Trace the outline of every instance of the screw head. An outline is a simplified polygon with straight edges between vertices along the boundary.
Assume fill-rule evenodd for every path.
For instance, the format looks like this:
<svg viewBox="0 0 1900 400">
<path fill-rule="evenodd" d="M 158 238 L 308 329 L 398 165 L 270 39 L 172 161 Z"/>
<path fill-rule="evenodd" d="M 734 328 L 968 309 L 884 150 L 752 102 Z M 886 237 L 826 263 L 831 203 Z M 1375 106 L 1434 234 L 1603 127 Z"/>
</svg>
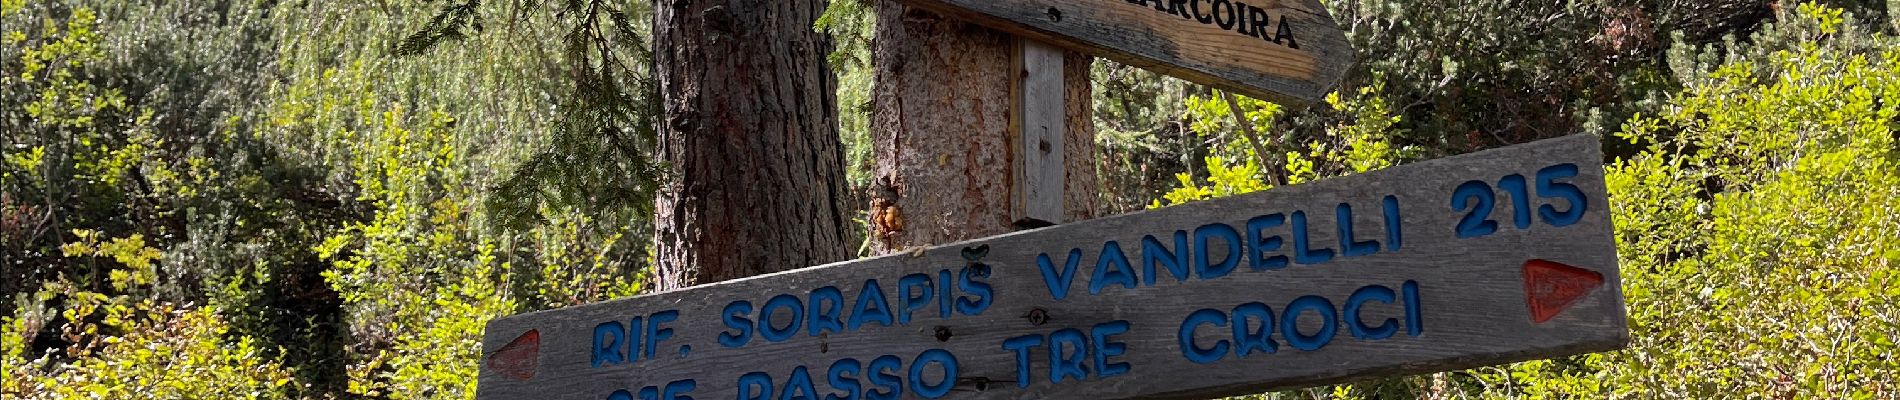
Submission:
<svg viewBox="0 0 1900 400">
<path fill-rule="evenodd" d="M 1022 316 L 1022 317 L 1030 322 L 1034 326 L 1040 326 L 1045 324 L 1052 319 L 1047 310 L 1038 307 L 1031 309 Z"/>
</svg>

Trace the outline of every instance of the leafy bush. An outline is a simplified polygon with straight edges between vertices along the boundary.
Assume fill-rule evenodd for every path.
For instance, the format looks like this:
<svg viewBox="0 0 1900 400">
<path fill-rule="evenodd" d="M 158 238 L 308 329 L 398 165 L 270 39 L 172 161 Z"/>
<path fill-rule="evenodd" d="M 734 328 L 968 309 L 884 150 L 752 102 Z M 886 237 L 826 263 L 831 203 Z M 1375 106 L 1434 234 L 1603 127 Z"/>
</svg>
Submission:
<svg viewBox="0 0 1900 400">
<path fill-rule="evenodd" d="M 86 304 L 67 310 L 96 310 L 114 322 L 69 325 L 61 329 L 72 336 L 104 328 L 126 331 L 124 336 L 108 336 L 66 353 L 78 357 L 65 363 L 49 355 L 30 360 L 23 356 L 22 332 L 28 325 L 25 319 L 7 319 L 6 393 L 29 399 L 129 399 L 284 398 L 292 382 L 290 370 L 265 358 L 254 341 L 244 337 L 232 342 L 226 340 L 228 329 L 212 309 L 200 308 L 179 309 L 172 305 L 148 301 L 132 302 L 119 298 L 105 304 Z"/>
<path fill-rule="evenodd" d="M 1864 32 L 1837 10 L 1806 3 L 1759 36 L 1808 39 L 1758 59 L 1725 63 L 1694 82 L 1658 118 L 1632 121 L 1620 137 L 1650 146 L 1644 154 L 1618 163 L 1610 176 L 1626 270 L 1625 281 L 1636 331 L 1632 349 L 1603 360 L 1602 369 L 1612 394 L 1648 397 L 1713 397 L 1745 392 L 1776 396 L 1825 393 L 1846 398 L 1880 398 L 1900 394 L 1892 378 L 1900 375 L 1900 323 L 1900 235 L 1900 218 L 1900 150 L 1893 134 L 1900 111 L 1900 53 L 1893 38 Z"/>
<path fill-rule="evenodd" d="M 1658 398 L 1783 397 L 1825 394 L 1842 398 L 1888 398 L 1900 393 L 1891 377 L 1900 376 L 1900 323 L 1900 281 L 1900 220 L 1893 217 L 1900 208 L 1900 149 L 1893 138 L 1900 97 L 1900 53 L 1891 37 L 1865 32 L 1838 10 L 1805 3 L 1754 37 L 1755 46 L 1705 50 L 1722 64 L 1696 66 L 1686 87 L 1657 117 L 1633 119 L 1618 136 L 1648 150 L 1614 164 L 1608 174 L 1633 333 L 1631 349 L 1607 354 L 1528 363 L 1469 374 L 1459 392 L 1484 397 L 1600 396 Z"/>
<path fill-rule="evenodd" d="M 181 307 L 152 299 L 150 292 L 152 264 L 159 250 L 145 246 L 139 237 L 100 240 L 98 232 L 77 232 L 83 240 L 65 246 L 66 256 L 89 259 L 90 263 L 116 262 L 126 269 L 111 269 L 110 283 L 115 292 L 142 294 L 106 295 L 63 280 L 52 281 L 24 303 L 19 316 L 0 318 L 0 371 L 6 372 L 0 392 L 25 398 L 67 398 L 122 399 L 285 398 L 294 383 L 289 369 L 267 358 L 251 337 L 230 337 L 227 324 L 211 308 Z M 29 357 L 26 344 L 46 324 L 58 324 L 56 331 L 67 346 Z M 58 302 L 56 311 L 47 307 L 47 302 Z"/>
<path fill-rule="evenodd" d="M 1394 147 L 1390 139 L 1399 129 L 1394 125 L 1399 121 L 1380 95 L 1384 85 L 1376 83 L 1360 89 L 1354 97 L 1343 97 L 1334 92 L 1326 101 L 1333 109 L 1353 118 L 1332 125 L 1318 138 L 1299 144 L 1277 143 L 1284 138 L 1272 138 L 1276 144 L 1259 149 L 1294 148 L 1304 150 L 1257 156 L 1256 147 L 1240 145 L 1249 139 L 1240 136 L 1249 134 L 1235 124 L 1232 110 L 1239 109 L 1251 123 L 1265 131 L 1271 129 L 1270 122 L 1280 115 L 1280 107 L 1263 101 L 1237 96 L 1230 98 L 1238 104 L 1229 105 L 1226 99 L 1190 97 L 1185 102 L 1195 132 L 1207 132 L 1214 142 L 1226 144 L 1215 148 L 1205 161 L 1207 185 L 1197 184 L 1193 172 L 1178 173 L 1175 177 L 1180 185 L 1150 203 L 1149 209 L 1270 189 L 1272 180 L 1292 184 L 1385 168 L 1420 156 L 1418 149 L 1410 147 Z M 1257 159 L 1275 163 L 1273 168 L 1266 167 Z"/>
<path fill-rule="evenodd" d="M 473 393 L 482 327 L 492 317 L 633 295 L 646 261 L 648 225 L 634 190 L 646 179 L 640 146 L 608 150 L 601 139 L 642 135 L 645 98 L 602 98 L 567 68 L 599 59 L 572 55 L 564 34 L 615 25 L 531 2 L 460 2 L 477 22 L 509 32 L 457 36 L 461 42 L 402 58 L 391 53 L 443 8 L 432 2 L 213 2 L 66 0 L 0 0 L 0 297 L 0 389 L 6 398 L 465 398 Z M 1368 62 L 1322 108 L 1284 108 L 1105 62 L 1095 64 L 1095 104 L 1106 212 L 1209 199 L 1563 133 L 1615 131 L 1609 180 L 1635 340 L 1631 350 L 1256 396 L 1272 398 L 1568 398 L 1897 397 L 1900 239 L 1900 179 L 1894 130 L 1900 122 L 1900 44 L 1894 40 L 1896 0 L 1843 0 L 1835 8 L 1742 0 L 1509 2 L 1354 0 L 1329 2 Z M 867 187 L 870 2 L 836 0 L 822 27 L 839 38 L 841 119 L 857 188 Z M 640 76 L 642 43 L 626 39 L 614 51 Z M 631 3 L 628 21 L 644 20 L 646 3 Z M 614 156 L 626 164 L 587 167 Z"/>
<path fill-rule="evenodd" d="M 404 128 L 400 111 L 383 112 L 380 127 L 353 141 L 365 145 L 347 159 L 361 198 L 375 207 L 375 217 L 368 222 L 348 224 L 315 248 L 333 267 L 322 275 L 341 296 L 357 349 L 348 368 L 350 395 L 396 398 L 471 398 L 479 364 L 481 334 L 488 320 L 517 312 L 517 298 L 506 291 L 507 280 L 519 272 L 536 292 L 524 300 L 546 299 L 546 306 L 562 306 L 632 295 L 637 289 L 630 276 L 615 277 L 604 261 L 619 237 L 608 238 L 597 258 L 586 264 L 563 258 L 565 250 L 546 254 L 553 257 L 541 270 L 515 271 L 511 263 L 497 261 L 495 239 L 475 233 L 469 201 L 475 195 L 458 169 L 442 167 L 467 159 L 462 147 L 455 145 L 448 128 L 454 123 L 446 114 L 434 113 L 420 131 Z M 565 265 L 591 265 L 589 270 L 568 270 Z"/>
<path fill-rule="evenodd" d="M 1421 397 L 1492 398 L 1784 398 L 1808 396 L 1867 399 L 1900 396 L 1900 344 L 1900 234 L 1900 149 L 1895 132 L 1900 120 L 1900 42 L 1862 27 L 1842 10 L 1809 3 L 1787 11 L 1745 44 L 1671 51 L 1703 60 L 1676 61 L 1686 86 L 1652 117 L 1636 117 L 1616 136 L 1646 150 L 1610 165 L 1607 176 L 1634 339 L 1627 350 L 1442 374 L 1430 379 L 1406 378 L 1258 396 L 1352 398 Z M 1181 193 L 1217 193 L 1248 188 L 1221 177 L 1203 188 L 1184 178 Z"/>
<path fill-rule="evenodd" d="M 0 6 L 0 127 L 6 138 L 0 165 L 0 297 L 15 304 L 0 308 L 8 329 L 5 396 L 58 397 L 58 392 L 18 389 L 60 370 L 68 380 L 133 371 L 108 353 L 80 344 L 137 341 L 236 347 L 230 354 L 178 353 L 208 368 L 240 354 L 261 371 L 293 373 L 293 379 L 268 385 L 269 397 L 342 397 L 453 398 L 472 394 L 482 325 L 497 316 L 631 295 L 637 289 L 646 225 L 622 205 L 525 203 L 532 227 L 492 224 L 487 200 L 509 195 L 492 191 L 525 157 L 546 152 L 562 108 L 548 104 L 566 77 L 535 55 L 558 51 L 560 20 L 551 11 L 501 4 L 481 7 L 524 36 L 486 35 L 412 59 L 394 58 L 388 50 L 435 5 L 283 2 L 9 1 Z M 146 323 L 97 323 L 113 314 L 63 313 L 99 296 L 124 303 L 130 313 L 176 308 L 177 316 Z M 184 398 L 253 397 L 213 387 L 214 391 L 178 392 Z M 65 335 L 68 325 L 101 327 Z M 72 290 L 37 291 L 46 282 Z"/>
</svg>

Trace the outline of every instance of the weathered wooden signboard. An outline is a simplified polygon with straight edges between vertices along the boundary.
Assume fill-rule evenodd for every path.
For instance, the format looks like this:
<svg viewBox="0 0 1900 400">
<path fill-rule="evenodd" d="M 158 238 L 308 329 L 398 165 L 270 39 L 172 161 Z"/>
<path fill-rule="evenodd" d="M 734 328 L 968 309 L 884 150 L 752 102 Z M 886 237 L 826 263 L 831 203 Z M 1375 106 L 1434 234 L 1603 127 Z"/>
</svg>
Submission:
<svg viewBox="0 0 1900 400">
<path fill-rule="evenodd" d="M 1589 136 L 1575 136 L 1245 195 L 999 236 L 893 256 L 829 265 L 658 294 L 504 318 L 487 326 L 478 392 L 481 399 L 1065 399 L 1202 398 L 1345 381 L 1379 375 L 1431 372 L 1621 348 L 1628 338 L 1598 140 Z"/>
<path fill-rule="evenodd" d="M 1320 101 L 1344 75 L 1354 55 L 1342 32 L 1318 0 L 899 0 L 904 3 L 1009 32 L 1019 36 L 1084 51 L 1127 64 L 1281 103 L 1302 104 Z"/>
</svg>

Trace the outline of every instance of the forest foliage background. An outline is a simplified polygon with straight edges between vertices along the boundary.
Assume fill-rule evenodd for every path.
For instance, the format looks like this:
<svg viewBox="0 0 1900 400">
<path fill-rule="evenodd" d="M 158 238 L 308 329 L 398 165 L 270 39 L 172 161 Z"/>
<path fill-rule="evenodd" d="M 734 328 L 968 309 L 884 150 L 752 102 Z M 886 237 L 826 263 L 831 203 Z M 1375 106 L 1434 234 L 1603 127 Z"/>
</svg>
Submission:
<svg viewBox="0 0 1900 400">
<path fill-rule="evenodd" d="M 662 167 L 609 145 L 641 133 L 651 119 L 643 29 L 615 29 L 614 52 L 571 52 L 575 33 L 612 24 L 575 6 L 607 3 L 631 21 L 650 21 L 647 2 L 328 2 L 312 1 L 0 0 L 0 351 L 0 395 L 9 398 L 471 398 L 481 327 L 494 317 L 640 294 L 652 227 L 639 192 Z M 1899 1 L 1635 0 L 1328 0 L 1362 59 L 1339 91 L 1317 107 L 1292 109 L 1217 91 L 1101 60 L 1093 67 L 1103 215 L 1207 199 L 1573 133 L 1599 135 L 1610 154 L 1609 182 L 1633 330 L 1632 347 L 1616 352 L 1260 395 L 1266 398 L 1900 398 L 1900 144 Z M 870 3 L 836 0 L 819 26 L 835 40 L 842 136 L 854 191 L 869 186 Z M 606 77 L 632 97 L 609 103 L 580 83 L 608 61 L 631 64 L 636 74 Z M 1235 123 L 1240 117 L 1260 131 L 1251 139 Z M 421 38 L 449 44 L 416 48 Z"/>
</svg>

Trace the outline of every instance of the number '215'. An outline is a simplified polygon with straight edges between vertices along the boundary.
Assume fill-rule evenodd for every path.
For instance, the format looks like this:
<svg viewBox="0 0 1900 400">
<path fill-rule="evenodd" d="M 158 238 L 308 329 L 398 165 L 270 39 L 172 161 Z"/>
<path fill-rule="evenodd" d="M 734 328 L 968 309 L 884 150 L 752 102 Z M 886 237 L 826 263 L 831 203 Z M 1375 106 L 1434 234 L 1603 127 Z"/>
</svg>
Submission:
<svg viewBox="0 0 1900 400">
<path fill-rule="evenodd" d="M 1536 175 L 1535 189 L 1538 197 L 1548 200 L 1548 204 L 1544 204 L 1537 208 L 1538 216 L 1546 223 L 1555 227 L 1565 227 L 1579 223 L 1589 207 L 1583 190 L 1571 183 L 1555 182 L 1560 179 L 1576 177 L 1580 173 L 1576 164 L 1561 164 L 1541 169 Z M 1460 185 L 1453 193 L 1450 204 L 1454 211 L 1467 213 L 1461 220 L 1455 230 L 1459 238 L 1472 238 L 1490 235 L 1497 232 L 1500 223 L 1489 218 L 1496 204 L 1496 193 L 1487 182 L 1474 180 Z M 1514 217 L 1513 222 L 1518 230 L 1528 229 L 1532 224 L 1530 188 L 1524 176 L 1514 174 L 1503 178 L 1496 185 L 1506 191 L 1513 202 Z M 1557 203 L 1563 203 L 1561 210 Z"/>
</svg>

